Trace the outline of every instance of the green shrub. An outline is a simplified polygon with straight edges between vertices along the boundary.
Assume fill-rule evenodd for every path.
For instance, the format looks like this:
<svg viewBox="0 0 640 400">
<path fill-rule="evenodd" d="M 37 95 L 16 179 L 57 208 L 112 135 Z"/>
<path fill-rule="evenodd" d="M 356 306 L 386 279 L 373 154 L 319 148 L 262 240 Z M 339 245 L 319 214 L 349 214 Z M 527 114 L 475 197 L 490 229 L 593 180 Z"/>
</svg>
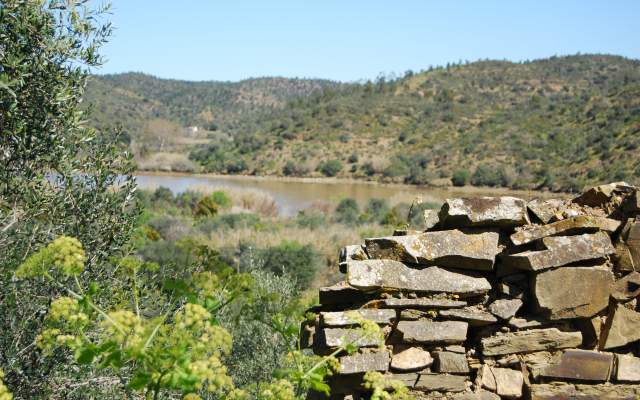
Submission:
<svg viewBox="0 0 640 400">
<path fill-rule="evenodd" d="M 328 177 L 333 177 L 337 175 L 342 169 L 342 163 L 338 160 L 334 159 L 327 161 L 323 162 L 318 165 L 317 170 L 323 174 Z"/>
<path fill-rule="evenodd" d="M 211 196 L 205 196 L 199 200 L 194 211 L 194 216 L 199 217 L 209 217 L 217 215 L 220 207 L 214 200 Z"/>
<path fill-rule="evenodd" d="M 501 186 L 506 186 L 506 177 L 503 169 L 496 166 L 491 165 L 487 164 L 481 164 L 477 166 L 477 167 L 471 178 L 471 183 L 476 186 L 488 186 L 492 187 Z"/>
<path fill-rule="evenodd" d="M 373 198 L 374 199 L 370 199 L 365 207 L 364 213 L 361 215 L 360 220 L 364 222 L 370 222 L 383 223 L 387 214 L 390 212 L 390 208 L 386 200 Z"/>
<path fill-rule="evenodd" d="M 341 200 L 336 208 L 334 217 L 337 222 L 342 223 L 348 225 L 354 225 L 358 221 L 359 213 L 360 215 L 359 208 L 357 203 L 354 199 L 346 198 Z"/>
<path fill-rule="evenodd" d="M 210 196 L 211 198 L 220 208 L 225 209 L 230 208 L 232 204 L 232 201 L 230 197 L 223 191 L 214 191 Z"/>
<path fill-rule="evenodd" d="M 322 212 L 310 210 L 303 210 L 299 211 L 296 217 L 296 223 L 299 227 L 306 228 L 313 230 L 317 229 L 323 226 L 327 223 L 325 214 L 322 213 Z"/>
<path fill-rule="evenodd" d="M 272 272 L 279 276 L 290 276 L 295 282 L 297 288 L 300 289 L 308 288 L 315 275 L 320 257 L 311 245 L 303 245 L 295 241 L 284 241 L 277 246 L 269 247 L 259 252 L 259 256 L 262 262 L 262 269 Z"/>
<path fill-rule="evenodd" d="M 248 228 L 259 229 L 261 222 L 260 218 L 258 215 L 251 213 L 232 213 L 228 214 L 216 215 L 215 217 L 203 219 L 198 223 L 197 228 L 204 233 L 209 234 L 215 231 L 222 230 L 232 230 L 244 228 Z"/>
<path fill-rule="evenodd" d="M 459 169 L 454 172 L 451 179 L 453 185 L 459 187 L 464 186 L 468 184 L 470 180 L 470 174 L 468 170 L 464 169 Z"/>
</svg>

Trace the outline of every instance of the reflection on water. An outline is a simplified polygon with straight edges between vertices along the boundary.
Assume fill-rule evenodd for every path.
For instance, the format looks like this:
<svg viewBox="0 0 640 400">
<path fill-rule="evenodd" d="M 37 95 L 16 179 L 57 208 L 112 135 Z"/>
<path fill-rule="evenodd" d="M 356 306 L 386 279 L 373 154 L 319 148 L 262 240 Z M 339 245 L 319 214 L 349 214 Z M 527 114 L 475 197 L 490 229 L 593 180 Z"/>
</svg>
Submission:
<svg viewBox="0 0 640 400">
<path fill-rule="evenodd" d="M 355 199 L 360 205 L 364 205 L 369 199 L 376 198 L 386 199 L 392 204 L 402 201 L 409 202 L 419 197 L 423 201 L 435 202 L 439 203 L 450 197 L 470 196 L 469 189 L 443 189 L 423 188 L 405 185 L 386 185 L 352 182 L 307 182 L 260 178 L 234 177 L 220 177 L 196 175 L 173 175 L 137 174 L 138 186 L 144 189 L 154 189 L 161 186 L 167 187 L 174 193 L 180 193 L 192 188 L 218 188 L 258 190 L 269 194 L 275 201 L 279 208 L 281 214 L 286 216 L 295 215 L 298 211 L 309 207 L 313 202 L 328 201 L 334 202 L 347 197 Z M 473 195 L 505 194 L 510 192 L 496 189 L 473 189 Z M 530 198 L 541 194 L 534 192 L 511 192 L 520 197 Z"/>
</svg>

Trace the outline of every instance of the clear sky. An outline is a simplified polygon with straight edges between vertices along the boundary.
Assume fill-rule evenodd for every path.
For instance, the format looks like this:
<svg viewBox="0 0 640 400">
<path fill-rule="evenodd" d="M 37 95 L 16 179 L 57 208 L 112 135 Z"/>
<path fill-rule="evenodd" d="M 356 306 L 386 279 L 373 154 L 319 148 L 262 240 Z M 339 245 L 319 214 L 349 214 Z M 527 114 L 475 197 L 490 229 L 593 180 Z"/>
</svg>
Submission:
<svg viewBox="0 0 640 400">
<path fill-rule="evenodd" d="M 251 0 L 112 0 L 113 12 L 111 19 L 117 29 L 111 41 L 102 51 L 109 61 L 98 73 L 140 71 L 167 78 L 194 80 L 237 80 L 250 77 L 274 76 L 323 78 L 346 81 L 375 78 L 380 73 L 402 73 L 410 68 L 415 71 L 460 60 L 495 59 L 522 60 L 578 53 L 607 53 L 640 59 L 640 0 L 530 0 L 485 0 Z"/>
</svg>

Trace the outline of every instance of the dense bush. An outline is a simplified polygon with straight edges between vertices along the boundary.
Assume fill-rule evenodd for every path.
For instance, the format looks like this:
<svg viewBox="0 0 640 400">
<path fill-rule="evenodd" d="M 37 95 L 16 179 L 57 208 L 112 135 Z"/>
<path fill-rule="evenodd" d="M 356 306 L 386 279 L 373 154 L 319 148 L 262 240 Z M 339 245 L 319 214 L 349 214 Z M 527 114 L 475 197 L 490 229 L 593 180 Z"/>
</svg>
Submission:
<svg viewBox="0 0 640 400">
<path fill-rule="evenodd" d="M 453 185 L 456 186 L 463 186 L 467 185 L 470 181 L 470 174 L 468 170 L 460 169 L 454 172 L 451 179 Z"/>
<path fill-rule="evenodd" d="M 342 169 L 342 163 L 338 160 L 333 159 L 323 162 L 318 165 L 317 170 L 323 174 L 328 177 L 333 177 L 337 175 Z"/>
<path fill-rule="evenodd" d="M 222 214 L 211 218 L 203 219 L 197 223 L 197 228 L 206 234 L 223 229 L 226 230 L 233 230 L 245 228 L 260 229 L 261 221 L 260 216 L 252 213 L 232 213 L 228 214 Z"/>
<path fill-rule="evenodd" d="M 341 200 L 336 207 L 334 217 L 337 222 L 342 223 L 347 225 L 351 225 L 355 224 L 358 220 L 360 212 L 358 204 L 355 200 L 350 198 L 346 198 Z"/>
<path fill-rule="evenodd" d="M 310 210 L 303 210 L 299 211 L 296 217 L 296 223 L 299 227 L 306 228 L 314 230 L 326 225 L 327 221 L 326 215 L 322 212 Z"/>
<path fill-rule="evenodd" d="M 319 257 L 317 253 L 311 245 L 302 245 L 295 241 L 291 242 L 284 241 L 280 245 L 263 249 L 259 254 L 262 264 L 262 268 L 279 276 L 288 276 L 293 279 L 298 289 L 307 288 L 314 277 L 317 270 Z"/>
</svg>

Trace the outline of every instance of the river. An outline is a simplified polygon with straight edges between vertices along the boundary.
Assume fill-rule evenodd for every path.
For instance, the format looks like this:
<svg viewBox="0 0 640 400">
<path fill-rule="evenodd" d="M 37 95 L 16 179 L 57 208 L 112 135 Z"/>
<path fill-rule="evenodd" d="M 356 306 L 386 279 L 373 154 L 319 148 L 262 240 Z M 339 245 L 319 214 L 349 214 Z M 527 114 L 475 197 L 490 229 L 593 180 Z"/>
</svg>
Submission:
<svg viewBox="0 0 640 400">
<path fill-rule="evenodd" d="M 329 201 L 336 202 L 343 198 L 353 198 L 362 206 L 370 199 L 375 198 L 387 199 L 391 205 L 402 201 L 410 202 L 418 198 L 424 201 L 439 203 L 443 202 L 446 198 L 476 195 L 512 195 L 525 198 L 542 197 L 550 197 L 550 193 L 530 191 L 511 191 L 506 189 L 465 187 L 461 188 L 428 188 L 406 185 L 390 185 L 367 182 L 332 180 L 297 180 L 261 177 L 174 174 L 137 173 L 136 176 L 139 187 L 143 189 L 154 189 L 161 186 L 169 188 L 175 195 L 190 189 L 247 189 L 260 191 L 269 194 L 277 204 L 281 215 L 288 216 L 295 215 L 298 211 L 306 208 L 315 202 Z"/>
</svg>

